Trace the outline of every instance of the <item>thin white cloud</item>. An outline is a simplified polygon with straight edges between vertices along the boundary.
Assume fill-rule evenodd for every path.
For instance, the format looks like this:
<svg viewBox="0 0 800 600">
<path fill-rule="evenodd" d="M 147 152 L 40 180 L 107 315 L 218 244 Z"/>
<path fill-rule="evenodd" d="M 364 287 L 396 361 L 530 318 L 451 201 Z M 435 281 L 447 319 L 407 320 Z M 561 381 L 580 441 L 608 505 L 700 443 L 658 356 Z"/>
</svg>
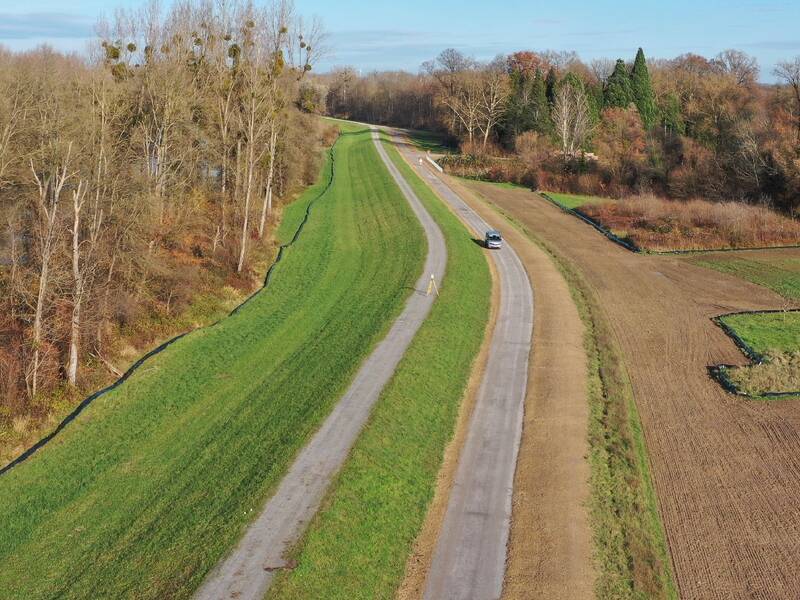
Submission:
<svg viewBox="0 0 800 600">
<path fill-rule="evenodd" d="M 45 12 L 15 13 L 0 12 L 0 40 L 18 40 L 34 38 L 69 39 L 90 37 L 92 33 L 92 20 L 84 16 L 66 13 Z"/>
</svg>

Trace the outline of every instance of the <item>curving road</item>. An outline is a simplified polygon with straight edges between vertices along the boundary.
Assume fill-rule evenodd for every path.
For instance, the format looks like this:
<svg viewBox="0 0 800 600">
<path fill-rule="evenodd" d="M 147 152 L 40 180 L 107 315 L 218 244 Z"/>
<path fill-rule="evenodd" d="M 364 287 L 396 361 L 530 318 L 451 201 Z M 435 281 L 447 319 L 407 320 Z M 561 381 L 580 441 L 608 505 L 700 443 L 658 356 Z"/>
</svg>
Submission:
<svg viewBox="0 0 800 600">
<path fill-rule="evenodd" d="M 412 339 L 429 312 L 435 297 L 424 295 L 431 273 L 440 281 L 444 279 L 447 254 L 441 231 L 386 154 L 378 138 L 377 132 L 373 129 L 373 139 L 379 154 L 421 223 L 428 241 L 428 251 L 423 273 L 405 307 L 386 336 L 362 365 L 350 387 L 306 447 L 300 452 L 276 491 L 257 518 L 249 527 L 235 550 L 212 571 L 194 597 L 200 600 L 261 600 L 272 581 L 274 571 L 286 566 L 284 554 L 300 537 L 317 510 L 332 479 L 342 466 L 382 390 L 391 377 Z"/>
<path fill-rule="evenodd" d="M 509 534 L 514 473 L 521 436 L 524 400 L 526 396 L 529 357 L 532 343 L 533 311 L 533 294 L 527 272 L 513 248 L 506 243 L 501 250 L 491 252 L 500 280 L 500 306 L 486 366 L 465 443 L 461 453 L 453 486 L 423 595 L 426 600 L 494 600 L 501 596 L 505 571 L 506 549 Z M 401 142 L 398 146 L 421 176 L 458 215 L 467 226 L 481 235 L 491 227 L 444 182 L 425 165 L 423 153 Z"/>
</svg>

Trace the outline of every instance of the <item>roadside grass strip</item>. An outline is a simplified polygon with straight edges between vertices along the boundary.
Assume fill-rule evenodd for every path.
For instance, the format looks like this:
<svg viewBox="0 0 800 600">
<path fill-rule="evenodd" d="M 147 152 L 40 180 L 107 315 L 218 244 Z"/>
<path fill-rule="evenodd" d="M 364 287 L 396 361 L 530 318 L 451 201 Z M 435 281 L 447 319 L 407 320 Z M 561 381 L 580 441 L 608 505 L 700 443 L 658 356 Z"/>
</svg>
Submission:
<svg viewBox="0 0 800 600">
<path fill-rule="evenodd" d="M 323 179 L 334 169 L 332 185 L 315 204 L 303 232 L 274 269 L 270 286 L 232 315 L 212 327 L 197 330 L 170 346 L 116 389 L 98 399 L 45 448 L 0 478 L 0 594 L 4 599 L 61 598 L 187 598 L 238 539 L 281 478 L 294 456 L 313 434 L 347 386 L 361 363 L 397 316 L 421 271 L 426 246 L 421 227 L 379 158 L 367 129 L 346 127 L 324 168 Z M 303 219 L 308 204 L 320 191 L 313 187 L 288 209 L 278 237 L 285 242 Z"/>
<path fill-rule="evenodd" d="M 589 204 L 603 204 L 615 201 L 611 199 L 592 196 L 551 192 L 545 192 L 549 197 L 564 208 L 572 210 Z"/>
<path fill-rule="evenodd" d="M 729 254 L 719 255 L 709 254 L 693 258 L 692 263 L 732 275 L 759 285 L 769 288 L 787 299 L 800 300 L 800 257 L 755 256 L 743 254 L 735 255 Z"/>
<path fill-rule="evenodd" d="M 392 599 L 403 577 L 408 555 L 421 528 L 434 492 L 445 449 L 452 436 L 460 405 L 474 361 L 484 336 L 489 313 L 491 281 L 486 258 L 459 221 L 404 161 L 394 146 L 384 141 L 387 152 L 442 230 L 449 250 L 445 279 L 440 284 L 440 295 L 376 405 L 369 421 L 304 537 L 291 554 L 295 567 L 278 575 L 266 597 L 273 599 Z"/>
<path fill-rule="evenodd" d="M 713 319 L 734 341 L 746 356 L 752 360 L 753 364 L 741 367 L 719 365 L 710 368 L 710 372 L 729 392 L 755 399 L 774 399 L 800 396 L 800 311 L 762 311 L 728 314 Z"/>
<path fill-rule="evenodd" d="M 674 599 L 678 598 L 665 532 L 661 519 L 642 426 L 621 351 L 591 287 L 577 268 L 512 216 L 483 196 L 484 201 L 550 255 L 567 282 L 586 329 L 584 341 L 589 367 L 588 381 L 590 414 L 589 429 L 591 480 L 590 512 L 594 539 L 594 555 L 598 572 L 595 590 L 597 598 Z"/>
<path fill-rule="evenodd" d="M 453 147 L 448 143 L 447 135 L 436 132 L 416 130 L 405 130 L 407 136 L 412 142 L 416 146 L 421 149 L 429 152 L 450 154 L 454 151 Z"/>
</svg>

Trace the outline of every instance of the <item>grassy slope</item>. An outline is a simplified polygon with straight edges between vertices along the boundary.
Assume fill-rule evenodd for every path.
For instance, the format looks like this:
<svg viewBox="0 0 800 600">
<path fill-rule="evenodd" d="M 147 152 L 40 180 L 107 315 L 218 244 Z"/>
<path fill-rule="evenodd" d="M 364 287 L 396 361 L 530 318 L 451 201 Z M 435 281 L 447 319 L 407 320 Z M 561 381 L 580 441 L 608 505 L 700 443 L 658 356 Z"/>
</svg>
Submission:
<svg viewBox="0 0 800 600">
<path fill-rule="evenodd" d="M 421 228 L 379 159 L 367 132 L 342 136 L 335 149 L 336 173 L 334 185 L 316 205 L 302 235 L 277 267 L 270 288 L 217 326 L 196 332 L 167 349 L 117 390 L 97 400 L 49 446 L 0 479 L 0 564 L 3 598 L 188 597 L 204 576 L 234 543 L 284 473 L 288 463 L 321 422 L 353 376 L 359 364 L 400 309 L 421 268 L 425 244 Z M 318 185 L 288 211 L 282 235 L 300 219 L 305 204 L 319 191 Z"/>
<path fill-rule="evenodd" d="M 762 255 L 756 258 L 738 254 L 727 254 L 723 255 L 704 255 L 691 259 L 695 264 L 733 275 L 771 289 L 777 293 L 789 299 L 800 300 L 800 258 L 788 258 L 784 257 L 771 259 Z"/>
<path fill-rule="evenodd" d="M 614 201 L 610 199 L 591 196 L 571 194 L 561 193 L 547 192 L 547 195 L 566 208 L 573 209 L 590 204 L 602 204 Z"/>
<path fill-rule="evenodd" d="M 382 395 L 369 422 L 326 500 L 326 507 L 316 517 L 296 553 L 298 568 L 280 575 L 267 597 L 285 599 L 327 598 L 362 599 L 391 598 L 402 579 L 409 550 L 423 522 L 433 494 L 446 443 L 450 440 L 472 363 L 480 345 L 487 322 L 491 282 L 485 257 L 462 225 L 411 170 L 392 146 L 386 149 L 442 229 L 448 248 L 447 271 L 439 298 Z"/>
<path fill-rule="evenodd" d="M 599 572 L 595 588 L 598 598 L 678 599 L 678 594 L 673 575 L 665 533 L 658 509 L 658 502 L 650 471 L 646 446 L 638 412 L 620 350 L 591 288 L 578 270 L 555 250 L 507 213 L 487 200 L 490 205 L 551 256 L 566 280 L 586 328 L 584 343 L 589 361 L 589 376 L 591 496 L 590 506 L 594 538 L 594 550 Z"/>
<path fill-rule="evenodd" d="M 733 315 L 721 318 L 730 327 L 757 353 L 764 357 L 763 362 L 741 367 L 730 368 L 726 370 L 728 376 L 739 389 L 755 398 L 764 397 L 768 393 L 787 393 L 800 391 L 800 312 L 752 314 Z"/>
<path fill-rule="evenodd" d="M 795 352 L 800 350 L 800 313 L 792 312 L 785 313 L 747 314 L 725 316 L 721 320 L 730 327 L 756 352 L 763 355 L 769 352 Z"/>
<path fill-rule="evenodd" d="M 406 132 L 409 139 L 420 149 L 437 153 L 451 153 L 455 150 L 447 144 L 447 136 L 441 133 L 435 132 L 415 130 L 407 130 Z"/>
</svg>

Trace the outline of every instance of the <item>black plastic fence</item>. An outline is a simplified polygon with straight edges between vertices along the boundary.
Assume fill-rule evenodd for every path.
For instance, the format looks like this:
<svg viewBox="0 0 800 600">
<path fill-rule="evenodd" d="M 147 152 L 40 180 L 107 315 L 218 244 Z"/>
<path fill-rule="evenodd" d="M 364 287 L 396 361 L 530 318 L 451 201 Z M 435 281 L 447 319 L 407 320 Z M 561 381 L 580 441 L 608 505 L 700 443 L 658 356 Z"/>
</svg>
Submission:
<svg viewBox="0 0 800 600">
<path fill-rule="evenodd" d="M 120 386 L 137 370 L 151 358 L 184 337 L 197 330 L 191 330 L 180 334 L 166 341 L 148 352 L 139 359 L 118 379 L 110 385 L 95 392 L 86 398 L 62 420 L 54 430 L 33 445 L 12 461 L 0 469 L 0 476 L 6 473 L 27 459 L 53 439 L 70 423 L 78 416 L 95 400 Z M 310 216 L 313 207 L 329 190 L 333 182 L 335 166 L 335 156 L 334 151 L 342 135 L 348 134 L 340 134 L 335 143 L 330 147 L 329 154 L 331 167 L 328 180 L 325 186 L 316 197 L 311 200 L 306 208 L 305 215 L 290 241 L 279 246 L 278 252 L 275 259 L 267 270 L 262 287 L 246 299 L 231 311 L 228 316 L 236 314 L 239 310 L 267 288 L 270 282 L 273 271 L 282 258 L 284 254 L 297 240 Z M 213 328 L 225 319 L 221 319 L 201 329 Z"/>
<path fill-rule="evenodd" d="M 768 310 L 744 311 L 723 314 L 712 318 L 713 322 L 725 332 L 748 359 L 754 364 L 762 364 L 767 358 L 755 350 L 738 335 L 735 330 L 722 320 L 726 317 L 741 315 L 776 314 L 785 313 L 798 313 L 800 309 L 794 309 L 785 310 L 776 309 Z M 762 392 L 756 395 L 748 393 L 740 389 L 728 374 L 728 370 L 736 367 L 732 365 L 722 364 L 708 367 L 709 375 L 729 392 L 736 395 L 754 399 L 760 399 L 800 397 L 800 390 L 784 392 Z"/>
<path fill-rule="evenodd" d="M 784 249 L 800 249 L 800 244 L 788 245 L 733 248 L 691 249 L 670 250 L 656 251 L 640 247 L 630 240 L 619 237 L 604 225 L 577 209 L 568 208 L 553 198 L 546 192 L 539 191 L 538 194 L 562 210 L 580 219 L 593 227 L 609 239 L 632 252 L 641 254 L 662 255 L 675 255 L 700 254 L 714 252 L 735 252 Z"/>
<path fill-rule="evenodd" d="M 616 235 L 611 231 L 600 223 L 576 209 L 569 208 L 560 203 L 545 192 L 539 192 L 539 195 L 565 212 L 578 218 L 590 225 L 610 240 L 635 253 L 643 253 L 644 251 L 635 244 Z"/>
</svg>

